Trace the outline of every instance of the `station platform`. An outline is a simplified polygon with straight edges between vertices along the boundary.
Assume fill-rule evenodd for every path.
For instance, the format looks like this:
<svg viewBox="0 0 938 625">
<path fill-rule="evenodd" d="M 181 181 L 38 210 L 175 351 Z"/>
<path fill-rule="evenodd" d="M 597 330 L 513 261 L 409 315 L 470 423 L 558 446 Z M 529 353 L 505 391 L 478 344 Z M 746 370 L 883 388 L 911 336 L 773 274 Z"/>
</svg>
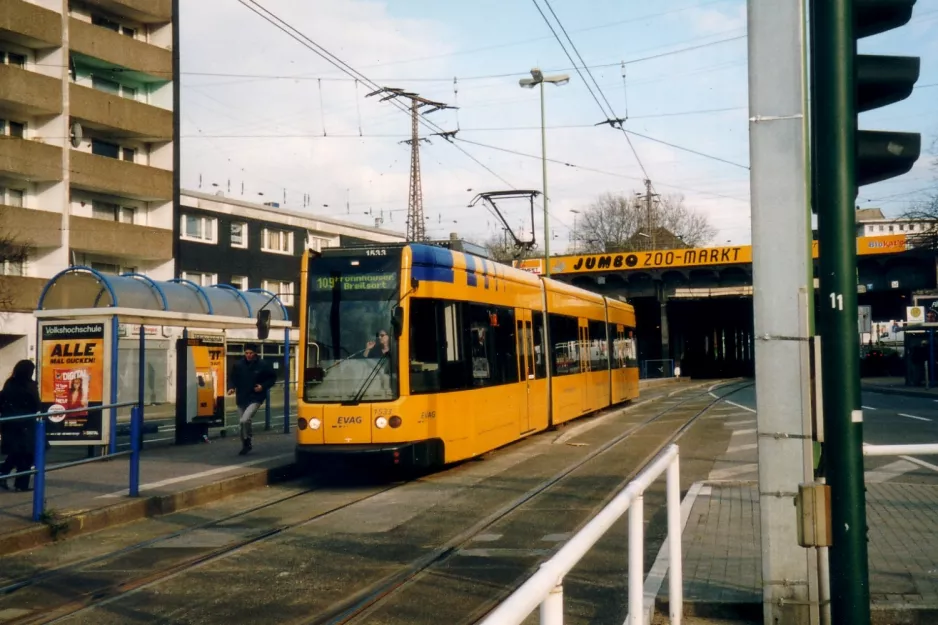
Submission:
<svg viewBox="0 0 938 625">
<path fill-rule="evenodd" d="M 756 414 L 749 408 L 728 405 L 713 412 L 707 419 L 723 422 L 723 427 L 731 430 L 730 447 L 714 464 L 707 479 L 693 484 L 682 501 L 682 513 L 686 521 L 682 534 L 684 606 L 685 615 L 701 618 L 731 619 L 735 623 L 762 623 L 762 557 L 756 438 Z M 938 623 L 938 515 L 938 485 L 926 481 L 921 483 L 889 481 L 888 470 L 866 472 L 866 502 L 869 533 L 869 574 L 873 624 L 881 625 Z M 646 584 L 646 606 L 653 602 L 659 614 L 668 614 L 668 578 L 666 574 L 654 580 L 657 586 Z M 667 566 L 663 554 L 658 557 Z"/>
<path fill-rule="evenodd" d="M 861 379 L 861 387 L 863 391 L 894 395 L 913 397 L 933 398 L 938 399 L 938 387 L 934 387 L 926 389 L 924 386 L 907 386 L 904 378 L 898 377 L 871 377 Z"/>
<path fill-rule="evenodd" d="M 254 419 L 254 448 L 248 456 L 239 456 L 240 443 L 236 426 L 212 433 L 211 442 L 184 446 L 151 444 L 148 438 L 141 457 L 140 497 L 132 499 L 127 497 L 129 457 L 124 456 L 46 473 L 46 503 L 47 519 L 38 523 L 32 521 L 32 492 L 23 493 L 0 491 L 0 556 L 31 548 L 60 539 L 101 530 L 109 527 L 204 504 L 244 491 L 288 478 L 293 475 L 295 434 L 282 434 L 282 414 L 273 414 L 273 429 L 265 433 L 262 413 Z M 85 448 L 54 447 L 49 453 L 49 464 L 78 460 Z M 679 378 L 641 380 L 640 387 L 644 392 L 678 383 Z M 155 411 L 146 413 L 145 419 L 156 418 L 161 413 Z M 127 443 L 118 442 L 119 449 L 126 449 Z"/>
<path fill-rule="evenodd" d="M 274 431 L 266 432 L 255 423 L 252 452 L 245 456 L 238 456 L 241 444 L 237 436 L 214 438 L 211 442 L 180 446 L 156 446 L 144 449 L 140 463 L 140 497 L 128 498 L 129 456 L 123 456 L 50 472 L 46 476 L 46 519 L 38 524 L 31 520 L 33 493 L 0 492 L 0 555 L 31 548 L 51 541 L 202 504 L 286 478 L 294 465 L 295 435 Z"/>
</svg>

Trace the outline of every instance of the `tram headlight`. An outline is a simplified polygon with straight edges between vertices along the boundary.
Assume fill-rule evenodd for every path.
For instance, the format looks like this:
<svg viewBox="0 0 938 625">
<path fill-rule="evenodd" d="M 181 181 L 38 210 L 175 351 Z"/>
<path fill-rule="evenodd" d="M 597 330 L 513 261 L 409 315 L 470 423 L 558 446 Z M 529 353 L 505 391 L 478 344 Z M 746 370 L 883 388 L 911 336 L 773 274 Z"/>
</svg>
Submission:
<svg viewBox="0 0 938 625">
<path fill-rule="evenodd" d="M 385 428 L 388 424 L 388 419 L 382 416 L 376 419 L 375 424 L 377 428 L 381 429 Z"/>
<path fill-rule="evenodd" d="M 395 415 L 390 418 L 389 423 L 392 428 L 398 428 L 402 424 L 402 420 L 401 417 Z"/>
<path fill-rule="evenodd" d="M 321 420 L 317 418 L 313 418 L 309 419 L 309 425 L 310 429 L 317 430 L 321 427 Z"/>
<path fill-rule="evenodd" d="M 298 417 L 297 425 L 299 430 L 303 430 L 307 429 L 308 425 L 308 423 L 306 419 L 301 417 L 299 419 Z"/>
</svg>

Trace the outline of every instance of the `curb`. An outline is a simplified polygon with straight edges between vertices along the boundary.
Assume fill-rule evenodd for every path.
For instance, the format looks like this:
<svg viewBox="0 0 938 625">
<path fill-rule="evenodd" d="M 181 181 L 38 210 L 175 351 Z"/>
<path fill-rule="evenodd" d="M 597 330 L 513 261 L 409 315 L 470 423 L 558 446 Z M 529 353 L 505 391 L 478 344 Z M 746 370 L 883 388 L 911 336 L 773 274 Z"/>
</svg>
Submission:
<svg viewBox="0 0 938 625">
<path fill-rule="evenodd" d="M 938 399 L 938 392 L 933 392 L 899 388 L 886 387 L 871 385 L 861 385 L 861 391 L 869 392 L 887 395 L 895 395 L 919 398 Z"/>
<path fill-rule="evenodd" d="M 735 620 L 761 623 L 763 618 L 763 604 L 753 602 L 709 602 L 684 600 L 682 616 L 715 619 Z M 938 621 L 938 605 L 928 604 L 919 606 L 904 603 L 888 604 L 880 604 L 872 603 L 871 608 L 871 625 L 932 625 Z M 669 601 L 666 596 L 655 599 L 655 614 L 667 616 L 669 612 Z"/>
<path fill-rule="evenodd" d="M 295 476 L 295 464 L 291 461 L 271 467 L 254 470 L 249 473 L 235 476 L 170 494 L 130 499 L 106 507 L 75 513 L 51 524 L 37 523 L 23 529 L 0 535 L 0 557 L 58 541 L 95 532 L 147 518 L 164 515 L 213 502 L 246 491 L 285 481 Z"/>
</svg>

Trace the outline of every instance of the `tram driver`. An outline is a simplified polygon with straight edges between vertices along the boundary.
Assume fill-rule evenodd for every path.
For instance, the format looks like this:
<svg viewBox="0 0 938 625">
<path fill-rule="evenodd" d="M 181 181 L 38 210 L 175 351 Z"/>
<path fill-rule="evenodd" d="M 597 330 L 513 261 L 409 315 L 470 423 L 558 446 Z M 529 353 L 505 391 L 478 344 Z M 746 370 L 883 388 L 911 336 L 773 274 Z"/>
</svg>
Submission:
<svg viewBox="0 0 938 625">
<path fill-rule="evenodd" d="M 380 358 L 383 356 L 390 358 L 390 341 L 388 333 L 384 329 L 380 329 L 377 334 L 377 341 L 371 341 L 367 342 L 365 350 L 365 358 Z"/>
</svg>

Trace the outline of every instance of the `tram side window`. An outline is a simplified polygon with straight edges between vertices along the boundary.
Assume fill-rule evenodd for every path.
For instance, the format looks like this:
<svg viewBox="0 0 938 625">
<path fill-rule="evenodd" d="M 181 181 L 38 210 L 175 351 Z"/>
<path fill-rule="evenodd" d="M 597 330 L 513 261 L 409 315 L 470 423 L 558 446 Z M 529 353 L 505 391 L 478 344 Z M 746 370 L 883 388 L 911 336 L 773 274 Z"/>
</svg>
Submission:
<svg viewBox="0 0 938 625">
<path fill-rule="evenodd" d="M 413 298 L 410 303 L 410 320 L 411 324 L 410 339 L 410 370 L 411 392 L 416 394 L 437 392 L 440 388 L 439 346 L 437 339 L 437 302 L 432 300 Z"/>
<path fill-rule="evenodd" d="M 579 373 L 580 369 L 580 364 L 578 346 L 579 339 L 578 330 L 578 320 L 573 317 L 549 313 L 548 318 L 552 351 L 552 359 L 551 363 L 553 375 L 563 375 Z"/>
<path fill-rule="evenodd" d="M 546 377 L 546 359 L 544 349 L 546 342 L 544 318 L 544 313 L 540 313 L 535 311 L 532 316 L 533 320 L 533 337 L 535 360 L 535 375 L 536 379 L 541 379 Z"/>
<path fill-rule="evenodd" d="M 622 330 L 620 325 L 613 323 L 607 323 L 607 330 L 610 340 L 608 341 L 611 345 L 610 354 L 610 369 L 616 369 L 625 367 L 624 360 L 624 355 Z"/>
<path fill-rule="evenodd" d="M 590 345 L 590 354 L 591 368 L 593 371 L 609 369 L 609 364 L 608 341 L 606 331 L 606 322 L 590 320 L 588 321 Z"/>
<path fill-rule="evenodd" d="M 637 348 L 637 338 L 634 333 L 634 329 L 628 328 L 625 331 L 625 349 L 626 367 L 638 367 Z"/>
<path fill-rule="evenodd" d="M 512 309 L 474 304 L 467 305 L 472 383 L 472 387 L 483 387 L 518 382 L 514 313 Z"/>
</svg>

